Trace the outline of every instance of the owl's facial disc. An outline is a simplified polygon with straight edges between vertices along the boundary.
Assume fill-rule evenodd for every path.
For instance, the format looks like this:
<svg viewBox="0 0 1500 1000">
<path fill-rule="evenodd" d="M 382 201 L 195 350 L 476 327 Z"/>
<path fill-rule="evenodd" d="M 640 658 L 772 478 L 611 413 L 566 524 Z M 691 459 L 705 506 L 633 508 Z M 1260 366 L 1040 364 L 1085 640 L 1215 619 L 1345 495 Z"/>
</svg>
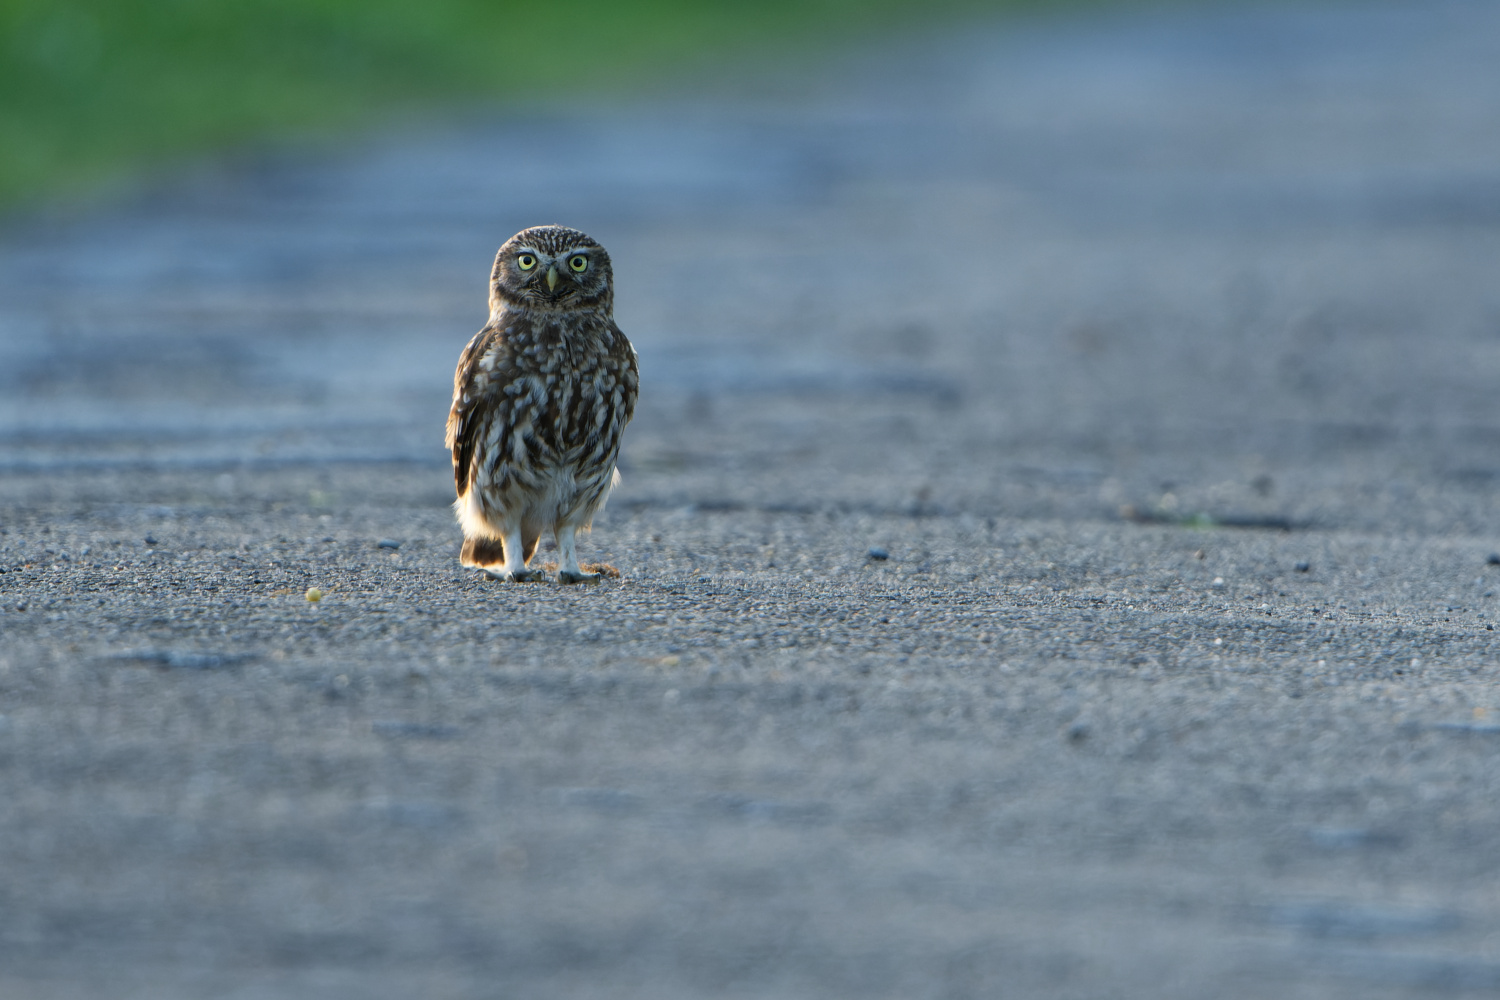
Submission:
<svg viewBox="0 0 1500 1000">
<path fill-rule="evenodd" d="M 594 304 L 601 296 L 607 303 L 609 292 L 609 259 L 601 248 L 592 244 L 558 240 L 551 243 L 544 241 L 515 242 L 503 248 L 503 260 L 496 274 L 495 294 L 503 299 L 508 296 L 514 301 L 551 309 L 567 309 Z"/>
</svg>

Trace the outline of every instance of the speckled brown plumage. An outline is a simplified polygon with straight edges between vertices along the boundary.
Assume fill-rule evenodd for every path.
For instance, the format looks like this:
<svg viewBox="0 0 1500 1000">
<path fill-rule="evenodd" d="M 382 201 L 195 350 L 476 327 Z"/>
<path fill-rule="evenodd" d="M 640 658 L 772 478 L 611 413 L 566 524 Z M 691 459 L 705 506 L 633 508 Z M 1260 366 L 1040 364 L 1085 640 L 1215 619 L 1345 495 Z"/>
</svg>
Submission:
<svg viewBox="0 0 1500 1000">
<path fill-rule="evenodd" d="M 527 568 L 543 532 L 554 531 L 559 549 L 559 579 L 567 583 L 595 580 L 577 564 L 574 534 L 588 528 L 614 484 L 622 431 L 632 416 L 639 386 L 635 351 L 613 320 L 612 270 L 608 253 L 591 238 L 567 227 L 545 226 L 523 230 L 500 247 L 491 276 L 490 321 L 464 348 L 455 375 L 453 402 L 447 425 L 447 443 L 452 452 L 457 498 L 455 506 L 465 539 L 460 561 L 501 579 L 526 580 L 535 574 Z"/>
</svg>

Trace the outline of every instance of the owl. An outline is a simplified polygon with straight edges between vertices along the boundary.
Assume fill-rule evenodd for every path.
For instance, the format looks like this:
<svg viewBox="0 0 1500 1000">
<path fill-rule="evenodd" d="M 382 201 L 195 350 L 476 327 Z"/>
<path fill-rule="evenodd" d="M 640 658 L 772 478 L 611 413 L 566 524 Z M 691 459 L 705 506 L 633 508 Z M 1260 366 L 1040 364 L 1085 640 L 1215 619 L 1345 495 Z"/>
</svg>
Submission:
<svg viewBox="0 0 1500 1000">
<path fill-rule="evenodd" d="M 452 457 L 457 498 L 454 506 L 464 537 L 460 561 L 497 579 L 525 582 L 540 575 L 528 566 L 545 531 L 555 533 L 560 583 L 586 583 L 600 579 L 579 567 L 575 533 L 588 530 L 618 479 L 616 467 L 622 432 L 632 417 L 639 389 L 636 352 L 614 321 L 611 260 L 602 246 L 580 231 L 558 226 L 538 226 L 520 231 L 499 249 L 490 278 L 490 321 L 464 348 L 457 367 L 446 438 Z"/>
</svg>

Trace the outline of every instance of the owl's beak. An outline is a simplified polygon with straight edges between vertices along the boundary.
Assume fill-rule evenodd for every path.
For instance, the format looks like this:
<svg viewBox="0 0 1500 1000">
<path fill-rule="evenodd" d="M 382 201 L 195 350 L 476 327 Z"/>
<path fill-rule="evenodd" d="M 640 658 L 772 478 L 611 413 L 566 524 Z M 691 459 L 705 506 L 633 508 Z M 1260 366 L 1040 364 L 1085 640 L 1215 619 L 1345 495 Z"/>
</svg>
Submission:
<svg viewBox="0 0 1500 1000">
<path fill-rule="evenodd" d="M 558 273 L 555 267 L 550 267 L 546 276 L 549 292 L 554 291 L 558 280 Z"/>
</svg>

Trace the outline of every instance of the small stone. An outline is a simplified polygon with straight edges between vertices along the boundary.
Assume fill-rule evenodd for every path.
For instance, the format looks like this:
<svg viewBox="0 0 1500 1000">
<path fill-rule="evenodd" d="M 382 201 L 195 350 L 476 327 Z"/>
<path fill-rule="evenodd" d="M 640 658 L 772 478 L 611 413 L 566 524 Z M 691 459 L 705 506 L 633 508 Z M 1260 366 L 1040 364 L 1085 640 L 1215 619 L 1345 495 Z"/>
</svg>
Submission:
<svg viewBox="0 0 1500 1000">
<path fill-rule="evenodd" d="M 452 740 L 461 735 L 461 730 L 456 726 L 441 724 L 427 724 L 396 720 L 373 720 L 372 731 L 377 735 L 391 738 L 421 740 Z"/>
<path fill-rule="evenodd" d="M 1388 833 L 1379 832 L 1364 828 L 1348 828 L 1327 827 L 1311 829 L 1307 833 L 1308 839 L 1317 847 L 1327 850 L 1345 850 L 1375 847 L 1395 847 L 1399 842 L 1398 838 Z"/>
<path fill-rule="evenodd" d="M 1491 553 L 1487 558 L 1486 563 L 1489 565 L 1500 565 L 1500 553 Z"/>
<path fill-rule="evenodd" d="M 871 546 L 868 551 L 868 555 L 870 559 L 878 561 L 884 561 L 890 558 L 889 552 L 884 548 L 876 546 Z"/>
<path fill-rule="evenodd" d="M 317 603 L 323 598 L 324 593 L 319 587 L 313 587 L 308 589 L 305 595 L 307 601 L 311 603 Z"/>
<path fill-rule="evenodd" d="M 125 662 L 153 664 L 163 668 L 195 670 L 212 670 L 236 665 L 252 657 L 242 654 L 196 653 L 153 649 L 114 654 L 110 659 Z"/>
<path fill-rule="evenodd" d="M 1311 567 L 1309 562 L 1303 561 L 1295 564 L 1295 568 L 1297 572 L 1306 573 L 1310 571 Z"/>
<path fill-rule="evenodd" d="M 381 549 L 392 550 L 396 550 L 400 548 L 401 543 L 393 539 L 386 538 L 377 541 L 377 547 Z"/>
<path fill-rule="evenodd" d="M 1215 588 L 1222 588 L 1226 586 L 1224 578 L 1220 577 L 1216 577 L 1212 582 L 1212 586 Z"/>
<path fill-rule="evenodd" d="M 153 536 L 149 534 L 142 539 L 147 546 L 153 546 L 159 543 Z"/>
</svg>

